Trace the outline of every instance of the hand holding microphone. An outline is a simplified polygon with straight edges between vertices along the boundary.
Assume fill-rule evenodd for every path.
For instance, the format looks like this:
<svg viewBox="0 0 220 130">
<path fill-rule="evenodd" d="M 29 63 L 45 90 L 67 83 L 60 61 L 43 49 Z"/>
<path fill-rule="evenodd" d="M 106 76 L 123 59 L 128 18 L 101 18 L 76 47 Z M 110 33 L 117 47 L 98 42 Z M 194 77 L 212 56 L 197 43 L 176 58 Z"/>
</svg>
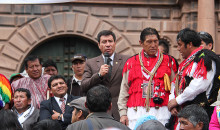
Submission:
<svg viewBox="0 0 220 130">
<path fill-rule="evenodd" d="M 110 65 L 110 62 L 108 62 L 108 59 L 110 56 L 108 52 L 105 52 L 104 55 L 104 64 Z"/>
<path fill-rule="evenodd" d="M 104 55 L 104 65 L 101 66 L 99 73 L 102 77 L 103 76 L 107 74 L 109 70 L 109 67 L 110 63 L 108 63 L 108 59 L 110 56 L 108 52 L 105 52 Z"/>
</svg>

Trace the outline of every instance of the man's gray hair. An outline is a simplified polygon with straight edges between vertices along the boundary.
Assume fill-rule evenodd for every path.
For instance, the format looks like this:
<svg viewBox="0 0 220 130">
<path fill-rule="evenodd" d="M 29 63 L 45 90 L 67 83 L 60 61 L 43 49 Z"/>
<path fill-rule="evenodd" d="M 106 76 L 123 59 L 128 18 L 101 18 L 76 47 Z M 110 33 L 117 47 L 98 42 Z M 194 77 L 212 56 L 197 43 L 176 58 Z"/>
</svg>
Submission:
<svg viewBox="0 0 220 130">
<path fill-rule="evenodd" d="M 209 122 L 209 118 L 207 113 L 201 106 L 194 104 L 190 105 L 189 105 L 185 107 L 178 113 L 178 117 L 181 118 L 181 117 L 186 119 L 193 124 L 194 127 L 200 122 L 204 123 L 203 124 L 203 129 L 201 130 L 208 130 Z"/>
</svg>

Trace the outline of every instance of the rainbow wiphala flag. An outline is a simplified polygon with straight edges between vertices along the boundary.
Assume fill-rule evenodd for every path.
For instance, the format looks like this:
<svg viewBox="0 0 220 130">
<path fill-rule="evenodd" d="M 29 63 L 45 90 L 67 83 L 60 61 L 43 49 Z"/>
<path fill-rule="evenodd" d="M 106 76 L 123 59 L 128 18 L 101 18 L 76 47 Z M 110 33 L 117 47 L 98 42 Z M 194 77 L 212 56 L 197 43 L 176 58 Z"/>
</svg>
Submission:
<svg viewBox="0 0 220 130">
<path fill-rule="evenodd" d="M 4 107 L 5 105 L 5 103 L 10 103 L 10 101 L 12 97 L 12 93 L 11 86 L 9 81 L 4 75 L 0 74 L 0 108 Z"/>
</svg>

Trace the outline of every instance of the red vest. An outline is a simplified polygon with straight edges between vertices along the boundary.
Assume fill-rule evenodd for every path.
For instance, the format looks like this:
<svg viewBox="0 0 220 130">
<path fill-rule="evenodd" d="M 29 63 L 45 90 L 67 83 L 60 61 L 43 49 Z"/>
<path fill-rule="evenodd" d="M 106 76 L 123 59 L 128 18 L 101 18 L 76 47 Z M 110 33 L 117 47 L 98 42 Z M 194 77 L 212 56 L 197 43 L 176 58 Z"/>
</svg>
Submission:
<svg viewBox="0 0 220 130">
<path fill-rule="evenodd" d="M 135 55 L 129 59 L 128 60 L 125 65 L 124 68 L 123 72 L 125 72 L 129 71 L 128 79 L 128 83 L 130 87 L 128 92 L 129 94 L 129 96 L 127 104 L 128 107 L 145 106 L 147 105 L 145 103 L 146 99 L 147 98 L 142 98 L 142 90 L 141 85 L 143 82 L 144 81 L 149 81 L 150 78 L 147 79 L 143 74 L 141 68 L 140 62 L 139 59 L 139 55 Z M 150 101 L 150 107 L 161 106 L 167 106 L 169 100 L 169 96 L 170 92 L 165 91 L 164 80 L 164 75 L 165 73 L 169 75 L 170 77 L 171 73 L 171 68 L 174 68 L 174 72 L 178 71 L 177 70 L 176 64 L 174 59 L 167 55 L 163 55 L 163 60 L 156 72 L 153 78 L 153 80 L 154 84 L 152 88 L 155 90 L 153 90 L 154 94 L 151 96 L 153 96 Z M 145 68 L 149 71 L 151 71 L 154 67 L 157 61 L 159 56 L 158 57 L 146 58 L 145 56 L 143 61 Z M 155 104 L 153 101 L 153 97 L 158 97 L 158 96 L 164 100 L 162 104 Z M 159 93 L 160 95 L 160 96 L 158 95 Z"/>
</svg>

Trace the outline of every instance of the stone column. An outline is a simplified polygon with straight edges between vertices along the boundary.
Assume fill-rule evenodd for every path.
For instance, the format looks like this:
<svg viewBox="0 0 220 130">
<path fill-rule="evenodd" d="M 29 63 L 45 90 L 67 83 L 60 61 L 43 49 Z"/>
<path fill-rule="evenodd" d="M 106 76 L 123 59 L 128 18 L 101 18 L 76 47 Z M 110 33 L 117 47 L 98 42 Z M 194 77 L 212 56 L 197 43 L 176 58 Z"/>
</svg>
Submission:
<svg viewBox="0 0 220 130">
<path fill-rule="evenodd" d="M 215 9 L 214 0 L 198 0 L 198 31 L 205 31 L 211 34 L 213 38 L 214 41 L 216 41 L 215 38 L 215 31 L 216 33 L 215 26 L 216 28 L 215 23 Z M 215 49 L 215 44 L 214 47 Z"/>
</svg>

